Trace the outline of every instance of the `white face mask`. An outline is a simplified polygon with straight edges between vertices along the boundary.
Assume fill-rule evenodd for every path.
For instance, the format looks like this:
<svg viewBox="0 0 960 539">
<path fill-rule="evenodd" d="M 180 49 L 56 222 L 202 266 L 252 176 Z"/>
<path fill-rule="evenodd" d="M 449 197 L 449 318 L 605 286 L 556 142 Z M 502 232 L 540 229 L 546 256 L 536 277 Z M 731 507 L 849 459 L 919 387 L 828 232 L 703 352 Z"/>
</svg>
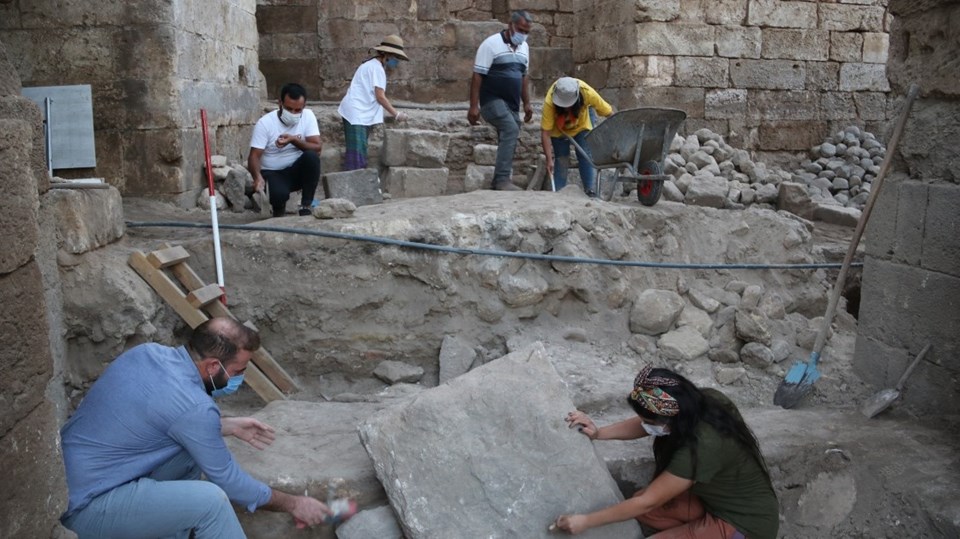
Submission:
<svg viewBox="0 0 960 539">
<path fill-rule="evenodd" d="M 647 433 L 649 435 L 654 437 L 665 436 L 670 434 L 668 426 L 662 425 L 653 425 L 645 423 L 642 423 L 642 427 Z"/>
<path fill-rule="evenodd" d="M 295 114 L 284 108 L 281 108 L 280 120 L 284 124 L 288 126 L 292 126 L 296 125 L 299 121 L 301 117 L 301 113 Z"/>
</svg>

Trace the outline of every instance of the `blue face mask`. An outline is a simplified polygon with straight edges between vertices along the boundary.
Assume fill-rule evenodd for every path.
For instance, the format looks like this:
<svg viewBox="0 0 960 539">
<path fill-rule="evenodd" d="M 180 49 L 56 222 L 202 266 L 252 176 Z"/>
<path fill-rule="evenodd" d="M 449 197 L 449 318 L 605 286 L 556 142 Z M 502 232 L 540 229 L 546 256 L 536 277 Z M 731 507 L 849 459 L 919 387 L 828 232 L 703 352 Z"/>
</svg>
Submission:
<svg viewBox="0 0 960 539">
<path fill-rule="evenodd" d="M 514 30 L 511 34 L 511 43 L 515 46 L 520 46 L 526 41 L 527 35 Z"/>
<path fill-rule="evenodd" d="M 399 65 L 399 59 L 395 58 L 396 57 L 392 57 L 387 59 L 385 63 L 386 67 L 393 69 L 397 68 Z"/>
<path fill-rule="evenodd" d="M 211 392 L 211 396 L 215 398 L 226 396 L 234 393 L 239 390 L 245 376 L 241 373 L 228 379 L 227 385 L 223 388 L 217 389 L 211 376 L 211 383 L 215 389 Z M 226 373 L 226 371 L 221 362 L 221 367 Z"/>
</svg>

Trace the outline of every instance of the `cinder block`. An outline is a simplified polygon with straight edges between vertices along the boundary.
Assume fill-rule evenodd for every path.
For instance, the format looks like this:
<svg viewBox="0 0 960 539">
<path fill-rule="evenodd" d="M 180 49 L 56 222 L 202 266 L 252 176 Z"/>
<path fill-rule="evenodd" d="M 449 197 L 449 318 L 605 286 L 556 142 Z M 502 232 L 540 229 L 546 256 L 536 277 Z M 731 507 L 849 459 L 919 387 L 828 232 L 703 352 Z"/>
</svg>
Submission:
<svg viewBox="0 0 960 539">
<path fill-rule="evenodd" d="M 675 84 L 679 86 L 685 86 L 715 88 L 725 88 L 729 86 L 729 60 L 725 58 L 709 57 L 691 57 L 681 56 L 676 59 L 676 69 Z"/>
<path fill-rule="evenodd" d="M 667 56 L 628 56 L 610 60 L 608 87 L 641 87 L 645 88 L 669 86 L 673 85 L 675 69 L 675 58 Z"/>
<path fill-rule="evenodd" d="M 350 171 L 329 173 L 322 175 L 322 182 L 325 198 L 340 198 L 349 200 L 357 206 L 383 203 L 383 199 L 378 171 L 370 168 Z"/>
<path fill-rule="evenodd" d="M 747 20 L 749 26 L 788 28 L 817 28 L 818 17 L 817 12 L 818 3 L 813 2 L 770 0 L 751 0 Z"/>
<path fill-rule="evenodd" d="M 765 121 L 790 120 L 818 120 L 820 113 L 820 101 L 818 93 L 814 91 L 765 91 L 759 90 L 750 92 L 748 98 L 748 117 L 754 120 Z"/>
<path fill-rule="evenodd" d="M 830 32 L 830 48 L 829 59 L 838 62 L 862 62 L 863 38 L 863 34 L 858 32 L 836 31 Z"/>
<path fill-rule="evenodd" d="M 889 44 L 889 34 L 883 33 L 871 33 L 863 33 L 863 54 L 862 58 L 864 63 L 875 63 L 886 64 L 888 60 Z"/>
<path fill-rule="evenodd" d="M 729 58 L 760 58 L 762 46 L 762 29 L 755 27 L 731 26 L 718 26 L 715 31 L 716 52 L 718 56 Z"/>
<path fill-rule="evenodd" d="M 746 23 L 748 0 L 712 0 L 704 10 L 705 19 L 708 24 L 717 25 L 741 25 Z"/>
<path fill-rule="evenodd" d="M 731 79 L 735 87 L 743 88 L 800 90 L 804 88 L 805 78 L 806 78 L 804 62 L 781 60 L 755 60 L 744 59 L 731 62 L 730 69 Z"/>
<path fill-rule="evenodd" d="M 913 228 L 922 225 L 923 232 L 922 267 L 954 276 L 960 277 L 960 241 L 957 236 L 960 229 L 960 186 L 953 184 L 935 184 L 929 186 L 929 197 L 927 201 L 924 223 L 915 223 Z M 909 198 L 908 194 L 913 194 L 912 190 L 901 193 L 900 207 L 907 212 L 917 209 L 925 201 L 921 193 Z M 916 234 L 907 234 L 906 241 L 916 238 Z"/>
<path fill-rule="evenodd" d="M 762 39 L 762 58 L 800 60 L 823 61 L 828 60 L 830 45 L 830 34 L 825 31 L 813 29 L 784 29 L 768 28 L 763 30 Z"/>
<path fill-rule="evenodd" d="M 449 174 L 448 168 L 422 168 L 400 167 L 390 167 L 385 176 L 384 182 L 385 190 L 396 198 L 410 198 L 415 197 L 438 196 L 446 193 Z"/>
<path fill-rule="evenodd" d="M 119 239 L 124 235 L 125 229 L 121 195 L 117 189 L 110 187 L 106 189 L 51 189 L 47 196 L 51 205 L 57 213 L 57 230 L 62 249 L 73 254 L 81 254 L 106 245 Z"/>
<path fill-rule="evenodd" d="M 707 91 L 705 98 L 705 118 L 710 119 L 716 119 L 739 118 L 746 116 L 748 94 L 747 90 L 739 89 L 725 89 L 721 90 Z"/>
<path fill-rule="evenodd" d="M 886 66 L 882 64 L 850 63 L 843 63 L 840 68 L 839 90 L 844 91 L 876 91 L 885 92 L 890 90 L 889 82 L 886 75 Z"/>
<path fill-rule="evenodd" d="M 444 166 L 451 137 L 450 133 L 443 133 L 436 131 L 412 129 L 385 129 L 382 162 L 387 167 L 408 166 L 426 168 L 438 168 Z"/>
<path fill-rule="evenodd" d="M 759 130 L 760 149 L 768 151 L 808 151 L 813 145 L 818 144 L 827 133 L 827 123 L 822 121 L 772 121 L 760 123 Z"/>
<path fill-rule="evenodd" d="M 820 8 L 820 28 L 832 31 L 851 31 L 882 32 L 883 28 L 885 8 L 881 6 L 866 6 L 836 3 L 817 3 Z"/>
</svg>

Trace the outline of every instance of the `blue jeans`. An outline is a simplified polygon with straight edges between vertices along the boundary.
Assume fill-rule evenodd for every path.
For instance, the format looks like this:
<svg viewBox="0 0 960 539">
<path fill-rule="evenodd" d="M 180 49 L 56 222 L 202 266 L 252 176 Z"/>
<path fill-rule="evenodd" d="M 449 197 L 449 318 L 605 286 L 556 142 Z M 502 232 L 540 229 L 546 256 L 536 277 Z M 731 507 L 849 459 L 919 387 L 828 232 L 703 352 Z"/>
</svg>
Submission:
<svg viewBox="0 0 960 539">
<path fill-rule="evenodd" d="M 495 165 L 493 184 L 495 186 L 511 182 L 513 159 L 520 132 L 521 122 L 518 111 L 510 110 L 505 101 L 497 98 L 482 105 L 480 112 L 484 120 L 496 128 L 498 136 L 498 146 Z"/>
<path fill-rule="evenodd" d="M 571 143 L 566 137 L 551 137 L 554 156 L 554 186 L 558 191 L 567 185 L 567 180 L 570 157 Z M 573 137 L 577 144 L 585 150 L 587 158 L 577 149 L 578 161 L 578 167 L 584 191 L 591 196 L 595 195 L 595 170 L 590 163 L 591 154 L 586 142 L 586 137 L 590 131 L 584 130 Z"/>
<path fill-rule="evenodd" d="M 64 527 L 76 532 L 80 539 L 95 538 L 168 538 L 187 539 L 193 530 L 195 539 L 214 538 L 245 538 L 244 534 L 231 503 L 222 489 L 210 482 L 199 480 L 200 470 L 185 450 L 146 477 L 123 484 L 93 499 L 87 506 L 63 520 Z"/>
</svg>

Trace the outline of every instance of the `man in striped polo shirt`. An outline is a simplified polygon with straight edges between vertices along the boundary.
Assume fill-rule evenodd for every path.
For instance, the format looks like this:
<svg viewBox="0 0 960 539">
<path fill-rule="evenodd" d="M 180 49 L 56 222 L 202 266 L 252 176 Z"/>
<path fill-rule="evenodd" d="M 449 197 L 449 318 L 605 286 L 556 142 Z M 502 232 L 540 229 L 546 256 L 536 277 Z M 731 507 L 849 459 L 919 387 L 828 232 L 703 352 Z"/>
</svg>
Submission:
<svg viewBox="0 0 960 539">
<path fill-rule="evenodd" d="M 471 125 L 476 125 L 481 117 L 496 128 L 498 135 L 498 147 L 492 188 L 499 190 L 520 190 L 511 181 L 513 159 L 521 127 L 519 112 L 521 100 L 524 108 L 524 122 L 530 122 L 533 116 L 533 110 L 530 104 L 527 77 L 529 50 L 526 39 L 531 29 L 533 19 L 529 13 L 521 10 L 513 13 L 506 29 L 485 39 L 478 48 L 470 88 L 470 106 L 467 119 Z"/>
</svg>

